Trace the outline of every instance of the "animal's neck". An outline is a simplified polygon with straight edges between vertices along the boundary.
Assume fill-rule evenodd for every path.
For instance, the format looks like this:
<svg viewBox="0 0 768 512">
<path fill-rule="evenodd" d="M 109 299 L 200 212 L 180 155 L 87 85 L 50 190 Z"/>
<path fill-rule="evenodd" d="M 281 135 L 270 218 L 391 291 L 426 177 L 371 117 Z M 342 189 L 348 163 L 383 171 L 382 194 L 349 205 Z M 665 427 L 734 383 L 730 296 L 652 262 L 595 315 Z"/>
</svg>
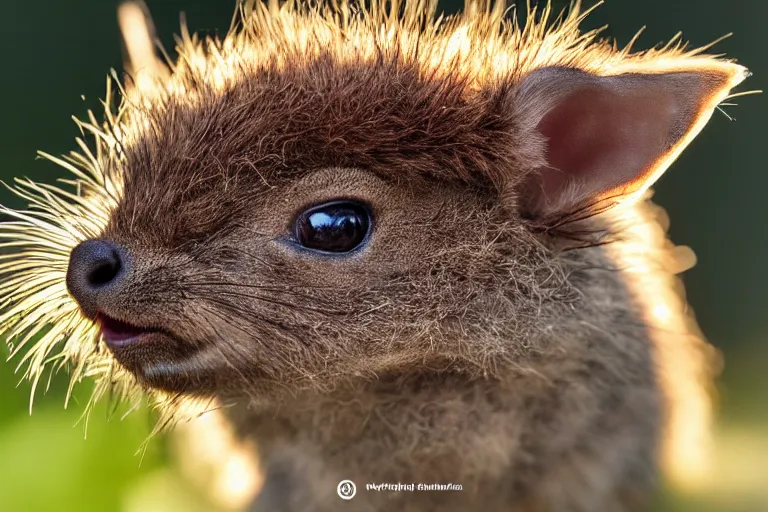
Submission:
<svg viewBox="0 0 768 512">
<path fill-rule="evenodd" d="M 351 478 L 359 488 L 354 510 L 426 510 L 435 510 L 435 499 L 450 499 L 463 510 L 469 510 L 483 489 L 494 486 L 504 474 L 526 437 L 518 421 L 509 421 L 536 392 L 521 379 L 519 385 L 528 389 L 523 393 L 509 393 L 515 383 L 486 380 L 468 381 L 460 375 L 404 375 L 374 382 L 355 382 L 324 395 L 310 394 L 299 396 L 281 405 L 260 410 L 235 409 L 230 411 L 230 416 L 243 432 L 255 437 L 266 478 L 265 491 L 279 494 L 288 488 L 310 488 L 308 500 L 319 510 L 336 510 L 339 500 L 335 495 L 336 483 Z M 433 492 L 411 493 L 407 502 L 386 491 L 366 491 L 365 486 L 370 483 L 461 484 L 462 492 Z"/>
</svg>

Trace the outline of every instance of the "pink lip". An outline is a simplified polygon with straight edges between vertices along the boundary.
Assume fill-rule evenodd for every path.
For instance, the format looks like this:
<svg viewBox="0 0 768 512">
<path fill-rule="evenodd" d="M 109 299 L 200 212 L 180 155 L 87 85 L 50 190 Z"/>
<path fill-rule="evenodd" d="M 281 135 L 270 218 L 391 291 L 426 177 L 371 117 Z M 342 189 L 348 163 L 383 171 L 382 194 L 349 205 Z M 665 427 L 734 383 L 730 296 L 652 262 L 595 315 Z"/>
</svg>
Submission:
<svg viewBox="0 0 768 512">
<path fill-rule="evenodd" d="M 97 320 L 99 326 L 104 340 L 108 345 L 117 347 L 128 345 L 139 340 L 147 335 L 154 333 L 155 331 L 143 328 L 133 325 L 108 317 L 100 315 Z"/>
</svg>

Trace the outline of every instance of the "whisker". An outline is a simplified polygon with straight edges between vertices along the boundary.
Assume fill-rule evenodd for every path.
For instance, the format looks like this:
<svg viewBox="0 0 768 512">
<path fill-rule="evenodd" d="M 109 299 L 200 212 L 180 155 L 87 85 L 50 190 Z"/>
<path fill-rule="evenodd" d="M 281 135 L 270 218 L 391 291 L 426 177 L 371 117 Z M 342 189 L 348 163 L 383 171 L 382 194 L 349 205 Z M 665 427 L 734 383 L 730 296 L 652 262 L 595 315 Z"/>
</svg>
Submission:
<svg viewBox="0 0 768 512">
<path fill-rule="evenodd" d="M 253 294 L 242 293 L 226 290 L 220 290 L 216 292 L 222 295 L 234 296 L 252 299 L 272 304 L 283 306 L 290 309 L 301 309 L 306 311 L 310 311 L 328 316 L 335 315 L 344 315 L 348 313 L 346 311 L 332 310 L 326 310 L 300 304 L 289 303 L 275 299 Z"/>
<path fill-rule="evenodd" d="M 236 365 L 232 363 L 230 358 L 223 352 L 219 343 L 214 342 L 210 345 L 221 355 L 222 359 L 227 366 L 232 369 L 239 378 L 241 382 L 245 385 L 246 389 L 253 385 L 251 381 L 242 372 Z M 237 352 L 237 358 L 232 359 L 236 361 L 245 361 L 249 360 L 249 353 L 245 350 L 239 350 L 239 345 L 232 343 L 226 344 Z M 210 320 L 206 320 L 206 322 L 220 340 L 224 338 L 216 327 Z M 225 322 L 227 321 L 216 312 L 211 310 L 208 310 L 214 317 Z M 231 321 L 227 323 L 231 326 Z"/>
</svg>

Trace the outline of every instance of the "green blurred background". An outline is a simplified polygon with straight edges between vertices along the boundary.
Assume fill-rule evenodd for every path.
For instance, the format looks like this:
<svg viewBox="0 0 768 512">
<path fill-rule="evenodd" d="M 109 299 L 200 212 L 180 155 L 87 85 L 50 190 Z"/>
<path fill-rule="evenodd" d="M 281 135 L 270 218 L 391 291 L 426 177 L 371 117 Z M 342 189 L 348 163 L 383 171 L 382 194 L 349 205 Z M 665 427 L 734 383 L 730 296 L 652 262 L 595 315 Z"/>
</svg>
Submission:
<svg viewBox="0 0 768 512">
<path fill-rule="evenodd" d="M 724 352 L 726 363 L 720 384 L 721 400 L 717 444 L 717 478 L 706 490 L 663 497 L 655 508 L 667 511 L 768 512 L 768 265 L 768 212 L 766 208 L 768 141 L 763 123 L 768 116 L 768 102 L 760 95 L 738 99 L 739 107 L 726 109 L 736 122 L 719 113 L 657 185 L 656 200 L 671 213 L 673 241 L 694 247 L 700 261 L 685 277 L 690 301 L 709 340 Z M 136 412 L 121 421 L 119 415 L 109 415 L 104 405 L 98 407 L 90 419 L 87 440 L 80 420 L 89 385 L 81 385 L 68 409 L 63 408 L 67 378 L 59 375 L 46 395 L 37 397 L 33 415 L 28 415 L 29 383 L 20 383 L 13 362 L 0 365 L 0 511 L 204 510 L 208 508 L 168 462 L 167 439 L 155 438 L 143 454 L 137 454 L 153 423 L 147 411 Z M 59 155 L 72 149 L 78 131 L 70 116 L 82 117 L 89 107 L 98 111 L 108 69 L 122 66 L 115 0 L 3 0 L 0 14 L 4 64 L 0 71 L 0 179 L 7 181 L 17 175 L 49 182 L 62 174 L 52 163 L 35 159 L 36 149 Z M 736 34 L 718 45 L 715 50 L 736 58 L 755 73 L 743 89 L 764 89 L 768 72 L 768 3 L 763 0 L 609 0 L 586 21 L 589 28 L 611 24 L 605 34 L 625 45 L 641 26 L 648 25 L 636 48 L 646 48 L 671 38 L 678 30 L 697 47 L 728 33 Z M 166 49 L 173 49 L 173 34 L 179 33 L 179 13 L 185 11 L 190 29 L 210 33 L 227 32 L 235 0 L 151 0 L 147 1 Z M 2 204 L 22 206 L 4 190 L 0 196 Z M 443 2 L 444 10 L 454 11 L 460 4 L 456 0 Z"/>
</svg>

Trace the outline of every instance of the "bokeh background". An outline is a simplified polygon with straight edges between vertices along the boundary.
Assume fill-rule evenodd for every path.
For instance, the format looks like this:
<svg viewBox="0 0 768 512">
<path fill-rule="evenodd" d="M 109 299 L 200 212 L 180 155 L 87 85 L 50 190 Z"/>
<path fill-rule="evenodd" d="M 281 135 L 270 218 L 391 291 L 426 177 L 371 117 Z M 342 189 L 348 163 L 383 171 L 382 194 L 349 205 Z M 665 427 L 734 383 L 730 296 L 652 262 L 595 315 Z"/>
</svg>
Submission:
<svg viewBox="0 0 768 512">
<path fill-rule="evenodd" d="M 768 98 L 758 95 L 738 99 L 739 106 L 726 108 L 729 118 L 717 112 L 705 130 L 656 186 L 656 200 L 669 211 L 672 221 L 671 236 L 676 243 L 694 247 L 699 264 L 685 276 L 690 301 L 709 340 L 724 353 L 726 364 L 721 378 L 715 478 L 700 490 L 662 494 L 655 509 L 665 511 L 768 512 L 768 273 L 768 165 Z M 168 439 L 156 436 L 144 450 L 140 450 L 153 424 L 150 412 L 137 411 L 122 419 L 102 405 L 91 416 L 86 437 L 81 417 L 89 391 L 87 383 L 80 386 L 68 408 L 63 408 L 67 377 L 56 376 L 46 394 L 37 396 L 33 414 L 29 414 L 29 383 L 20 383 L 13 361 L 0 365 L 0 511 L 143 511 L 208 510 L 212 508 L 169 462 Z M 74 137 L 80 135 L 70 116 L 83 117 L 89 107 L 98 112 L 109 68 L 121 69 L 121 55 L 115 0 L 3 0 L 0 12 L 0 39 L 3 43 L 0 76 L 0 179 L 7 181 L 18 175 L 49 182 L 63 174 L 54 164 L 34 158 L 37 149 L 59 155 L 75 148 Z M 768 2 L 761 0 L 608 0 L 587 20 L 586 27 L 610 26 L 604 33 L 625 45 L 644 24 L 647 28 L 635 47 L 647 48 L 669 39 L 679 31 L 697 47 L 732 31 L 734 36 L 718 44 L 715 50 L 736 58 L 755 73 L 742 90 L 766 88 L 768 72 Z M 179 14 L 185 11 L 190 29 L 213 34 L 227 32 L 235 0 L 147 0 L 165 48 L 173 49 L 173 34 L 179 32 Z M 20 202 L 2 190 L 0 203 L 21 207 Z M 452 0 L 440 4 L 447 12 L 460 8 L 460 1 Z M 567 2 L 554 0 L 560 8 Z"/>
</svg>

